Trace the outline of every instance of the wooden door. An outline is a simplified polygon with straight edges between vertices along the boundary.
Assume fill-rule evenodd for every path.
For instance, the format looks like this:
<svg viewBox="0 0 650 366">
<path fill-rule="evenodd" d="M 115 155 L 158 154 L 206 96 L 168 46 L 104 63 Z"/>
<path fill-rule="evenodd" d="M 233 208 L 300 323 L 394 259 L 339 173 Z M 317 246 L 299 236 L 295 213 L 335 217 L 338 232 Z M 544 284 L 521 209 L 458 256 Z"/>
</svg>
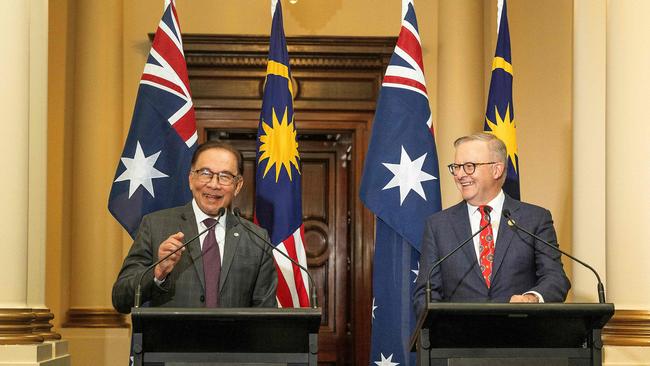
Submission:
<svg viewBox="0 0 650 366">
<path fill-rule="evenodd" d="M 303 221 L 305 228 L 305 244 L 309 270 L 316 284 L 319 305 L 323 310 L 323 316 L 319 333 L 319 363 L 324 365 L 333 364 L 344 365 L 351 359 L 349 291 L 350 275 L 350 213 L 348 205 L 350 200 L 349 158 L 352 147 L 349 134 L 299 133 L 298 137 L 301 160 Z M 252 219 L 254 204 L 256 161 L 255 163 L 255 133 L 231 133 L 218 129 L 210 131 L 209 138 L 229 142 L 242 151 L 244 158 L 244 174 L 245 184 L 241 194 L 236 197 L 233 205 L 240 208 L 245 218 Z"/>
</svg>

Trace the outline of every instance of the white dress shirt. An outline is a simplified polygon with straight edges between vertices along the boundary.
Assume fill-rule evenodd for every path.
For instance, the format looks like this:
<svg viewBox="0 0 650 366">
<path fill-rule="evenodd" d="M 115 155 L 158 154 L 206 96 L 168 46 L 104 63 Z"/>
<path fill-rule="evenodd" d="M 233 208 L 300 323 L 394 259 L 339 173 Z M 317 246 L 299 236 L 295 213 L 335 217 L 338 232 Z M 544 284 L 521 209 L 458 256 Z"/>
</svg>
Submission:
<svg viewBox="0 0 650 366">
<path fill-rule="evenodd" d="M 505 195 L 501 189 L 496 197 L 486 204 L 492 208 L 490 215 L 495 248 L 498 244 L 497 240 L 500 223 L 500 219 L 504 201 L 505 201 Z M 481 213 L 480 215 L 479 207 L 467 203 L 467 206 L 471 229 L 471 232 L 474 233 L 480 229 Z M 477 259 L 477 262 L 480 263 L 480 241 L 479 234 L 473 238 L 474 247 Z"/>
<path fill-rule="evenodd" d="M 215 228 L 216 239 L 219 247 L 221 261 L 223 264 L 224 248 L 225 243 L 226 223 L 228 211 L 227 208 L 223 215 L 219 218 L 219 222 Z M 204 231 L 207 227 L 203 222 L 205 219 L 210 218 L 217 219 L 216 217 L 210 216 L 204 213 L 198 206 L 194 198 L 192 202 L 192 207 L 195 215 L 198 232 Z M 202 249 L 204 241 L 207 236 L 208 231 L 200 236 L 199 240 L 201 249 Z"/>
</svg>

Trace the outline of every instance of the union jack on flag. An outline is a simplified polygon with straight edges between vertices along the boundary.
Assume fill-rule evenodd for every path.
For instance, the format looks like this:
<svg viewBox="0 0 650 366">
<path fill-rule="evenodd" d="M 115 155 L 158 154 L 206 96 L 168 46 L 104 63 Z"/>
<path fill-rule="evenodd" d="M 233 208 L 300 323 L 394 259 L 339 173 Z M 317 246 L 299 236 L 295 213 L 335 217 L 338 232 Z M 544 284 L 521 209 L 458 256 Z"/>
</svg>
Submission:
<svg viewBox="0 0 650 366">
<path fill-rule="evenodd" d="M 438 160 L 432 126 L 432 118 L 426 89 L 421 45 L 413 0 L 403 0 L 401 31 L 382 84 L 378 101 L 360 189 L 360 196 L 365 205 L 376 215 L 375 251 L 373 265 L 373 292 L 371 345 L 370 364 L 374 366 L 415 365 L 415 356 L 409 349 L 409 341 L 416 324 L 413 304 L 411 299 L 419 267 L 420 248 L 425 219 L 441 208 Z"/>
<path fill-rule="evenodd" d="M 174 1 L 166 1 L 164 13 L 158 27 L 141 79 L 130 128 L 116 172 L 108 203 L 109 211 L 134 238 L 142 217 L 148 213 L 163 209 L 182 205 L 190 201 L 191 197 L 187 177 L 189 173 L 191 157 L 197 145 L 197 135 L 195 117 L 181 35 L 180 27 Z"/>
<path fill-rule="evenodd" d="M 272 243 L 280 250 L 305 267 L 307 263 L 304 242 L 304 226 L 302 220 L 302 207 L 300 159 L 298 149 L 297 134 L 294 122 L 293 95 L 290 73 L 289 59 L 283 26 L 281 2 L 272 0 L 272 22 L 266 80 L 258 130 L 255 208 L 255 221 L 268 231 Z M 307 289 L 308 281 L 307 274 L 280 254 L 274 252 L 276 266 L 278 270 L 277 300 L 281 307 L 309 307 L 309 301 Z"/>
</svg>

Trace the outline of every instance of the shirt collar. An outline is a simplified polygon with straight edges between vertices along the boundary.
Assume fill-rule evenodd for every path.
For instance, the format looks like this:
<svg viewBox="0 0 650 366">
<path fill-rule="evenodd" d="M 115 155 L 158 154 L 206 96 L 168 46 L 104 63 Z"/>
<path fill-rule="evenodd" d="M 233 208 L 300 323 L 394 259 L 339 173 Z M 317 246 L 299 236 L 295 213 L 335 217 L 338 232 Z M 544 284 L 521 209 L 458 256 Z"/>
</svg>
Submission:
<svg viewBox="0 0 650 366">
<path fill-rule="evenodd" d="M 494 219 L 500 217 L 505 199 L 505 195 L 503 191 L 504 190 L 500 190 L 496 197 L 494 197 L 491 201 L 486 204 L 492 208 L 492 212 L 490 213 L 490 217 Z M 467 202 L 468 212 L 470 216 L 478 212 L 479 206 L 474 206 Z M 497 222 L 500 220 L 496 220 Z"/>
<path fill-rule="evenodd" d="M 197 223 L 202 224 L 205 219 L 210 218 L 217 219 L 217 217 L 208 215 L 201 210 L 196 202 L 193 198 L 192 202 L 192 206 L 194 214 L 196 218 Z M 219 220 L 218 226 L 225 226 L 225 223 L 227 219 L 228 212 L 227 208 L 223 215 Z"/>
</svg>

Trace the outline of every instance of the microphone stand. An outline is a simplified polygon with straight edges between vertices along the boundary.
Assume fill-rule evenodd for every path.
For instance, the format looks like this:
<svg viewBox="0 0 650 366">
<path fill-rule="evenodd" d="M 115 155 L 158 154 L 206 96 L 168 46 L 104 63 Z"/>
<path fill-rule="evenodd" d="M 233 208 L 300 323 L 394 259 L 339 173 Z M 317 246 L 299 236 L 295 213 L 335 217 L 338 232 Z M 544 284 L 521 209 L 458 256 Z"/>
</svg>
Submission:
<svg viewBox="0 0 650 366">
<path fill-rule="evenodd" d="M 307 269 L 302 265 L 292 258 L 280 250 L 266 239 L 261 236 L 252 230 L 242 223 L 241 218 L 241 210 L 237 207 L 232 210 L 235 216 L 239 222 L 247 231 L 255 236 L 261 240 L 273 250 L 279 253 L 298 267 L 307 274 L 311 286 L 310 291 L 310 301 L 314 309 L 318 308 L 318 300 L 317 296 L 315 283 L 311 275 Z"/>
<path fill-rule="evenodd" d="M 514 219 L 513 219 L 509 210 L 503 210 L 503 216 L 508 220 L 507 223 L 510 227 L 514 227 L 519 230 L 520 230 L 555 250 L 575 261 L 579 263 L 593 272 L 596 277 L 597 281 L 597 287 L 599 303 L 605 304 L 605 293 L 604 286 L 598 274 L 595 269 L 586 263 L 569 254 L 536 235 L 518 225 Z"/>
<path fill-rule="evenodd" d="M 433 302 L 431 298 L 431 276 L 434 270 L 440 266 L 445 260 L 459 250 L 470 241 L 477 235 L 485 229 L 491 224 L 491 217 L 489 214 L 491 211 L 491 207 L 488 211 L 486 206 L 487 220 L 487 224 L 479 228 L 479 230 L 474 233 L 468 238 L 446 255 L 435 263 L 428 272 L 427 280 L 426 285 L 426 298 L 428 303 Z"/>
</svg>

